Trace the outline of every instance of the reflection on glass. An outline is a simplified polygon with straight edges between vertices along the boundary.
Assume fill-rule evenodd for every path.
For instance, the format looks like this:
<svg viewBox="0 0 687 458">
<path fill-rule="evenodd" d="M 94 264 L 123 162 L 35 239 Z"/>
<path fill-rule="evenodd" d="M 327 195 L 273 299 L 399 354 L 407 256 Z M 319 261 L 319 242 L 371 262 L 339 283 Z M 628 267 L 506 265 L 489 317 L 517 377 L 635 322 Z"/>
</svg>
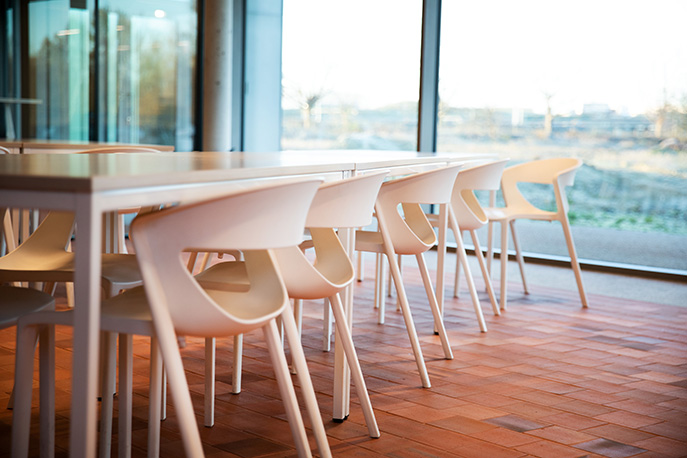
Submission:
<svg viewBox="0 0 687 458">
<path fill-rule="evenodd" d="M 83 7 L 70 8 L 69 0 L 53 0 L 29 3 L 29 36 L 30 76 L 28 81 L 31 97 L 42 100 L 42 104 L 35 106 L 35 117 L 29 121 L 29 137 L 48 139 L 62 139 L 87 140 L 89 136 L 88 128 L 89 88 L 90 83 L 89 58 L 91 44 L 89 12 L 83 1 Z"/>
<path fill-rule="evenodd" d="M 196 2 L 192 0 L 164 1 L 101 1 L 96 15 L 94 0 L 48 0 L 28 2 L 29 56 L 29 73 L 24 79 L 31 97 L 42 100 L 29 117 L 28 137 L 42 139 L 109 141 L 174 145 L 177 150 L 191 150 L 193 146 L 193 97 L 195 85 L 195 58 L 197 27 Z M 100 37 L 99 43 L 95 43 L 96 28 Z"/>
<path fill-rule="evenodd" d="M 359 0 L 340 2 L 313 0 L 285 0 L 283 18 L 283 114 L 282 149 L 344 148 L 349 149 L 396 149 L 415 150 L 417 141 L 417 122 L 422 5 L 422 0 Z"/>
<path fill-rule="evenodd" d="M 521 161 L 545 157 L 570 156 L 582 158 L 585 164 L 569 192 L 571 222 L 576 225 L 578 252 L 584 258 L 687 270 L 687 101 L 687 49 L 684 45 L 682 18 L 687 17 L 687 3 L 680 0 L 625 2 L 621 0 L 568 2 L 491 0 L 483 2 L 443 2 L 440 75 L 439 151 L 484 151 Z M 534 230 L 520 230 L 523 239 L 533 233 L 533 245 L 523 241 L 527 250 L 558 254 L 559 239 L 552 241 L 551 248 L 537 244 L 558 228 L 534 225 Z M 656 248 L 636 249 L 650 243 Z"/>
<path fill-rule="evenodd" d="M 177 150 L 191 150 L 193 146 L 193 92 L 195 84 L 196 14 L 194 1 L 160 1 L 141 2 L 135 1 L 100 1 L 99 24 L 103 41 L 101 48 L 101 73 L 103 77 L 101 94 L 103 117 L 107 119 L 105 137 L 109 141 L 175 145 Z"/>
</svg>

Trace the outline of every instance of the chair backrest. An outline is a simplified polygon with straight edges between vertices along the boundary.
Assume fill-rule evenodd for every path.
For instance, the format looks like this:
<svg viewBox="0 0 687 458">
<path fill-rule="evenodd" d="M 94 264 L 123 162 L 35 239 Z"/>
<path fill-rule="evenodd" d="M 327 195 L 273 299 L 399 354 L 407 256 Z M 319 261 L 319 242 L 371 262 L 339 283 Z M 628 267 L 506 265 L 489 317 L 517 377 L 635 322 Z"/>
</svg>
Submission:
<svg viewBox="0 0 687 458">
<path fill-rule="evenodd" d="M 582 160 L 575 158 L 552 158 L 532 161 L 506 168 L 503 173 L 501 182 L 504 201 L 509 205 L 519 205 L 535 208 L 519 190 L 517 184 L 521 182 L 530 183 L 548 184 L 553 186 L 556 198 L 558 211 L 567 212 L 567 200 L 565 196 L 564 187 L 573 185 L 576 172 L 582 165 Z"/>
<path fill-rule="evenodd" d="M 324 183 L 320 187 L 314 198 L 306 220 L 306 228 L 339 228 L 362 227 L 370 224 L 372 217 L 375 202 L 384 178 L 388 175 L 388 171 L 362 175 L 342 180 Z"/>
<path fill-rule="evenodd" d="M 2 258 L 0 264 L 3 270 L 12 270 L 13 263 L 18 262 L 23 270 L 31 263 L 31 259 L 39 260 L 45 257 L 46 253 L 56 253 L 65 252 L 69 244 L 74 226 L 74 214 L 70 212 L 51 211 L 44 219 L 35 231 L 22 243 L 12 251 Z M 4 219 L 8 219 L 8 214 L 6 214 Z"/>
<path fill-rule="evenodd" d="M 10 150 L 2 146 L 0 146 L 0 154 L 11 154 Z"/>
<path fill-rule="evenodd" d="M 223 336 L 246 332 L 259 326 L 281 313 L 288 297 L 270 249 L 296 245 L 301 242 L 307 211 L 321 181 L 312 179 L 278 184 L 261 185 L 207 201 L 174 207 L 138 217 L 132 223 L 133 240 L 146 292 L 154 318 L 164 320 L 167 312 L 178 332 L 190 336 Z M 251 286 L 248 291 L 203 290 L 189 273 L 182 259 L 182 252 L 187 249 L 209 252 L 236 249 L 243 250 L 247 275 Z M 230 310 L 220 304 L 232 303 L 241 305 Z"/>
<path fill-rule="evenodd" d="M 508 159 L 504 160 L 496 161 L 483 164 L 461 170 L 457 178 L 453 189 L 451 201 L 451 206 L 461 230 L 473 230 L 483 226 L 489 221 L 481 205 L 474 192 L 476 190 L 485 190 L 494 191 L 499 189 L 502 175 Z"/>
<path fill-rule="evenodd" d="M 450 202 L 453 187 L 462 165 L 453 165 L 408 176 L 386 182 L 381 187 L 375 208 L 380 224 L 384 224 L 397 254 L 416 254 L 426 251 L 436 243 L 436 235 L 420 204 L 442 204 Z M 399 213 L 398 205 L 402 206 L 403 214 Z"/>
<path fill-rule="evenodd" d="M 574 182 L 574 173 L 582 164 L 582 160 L 575 158 L 552 158 L 546 159 L 531 161 L 506 168 L 503 174 L 502 182 L 524 182 L 546 184 L 552 184 L 558 177 L 562 177 L 561 185 L 566 186 L 572 186 Z"/>
<path fill-rule="evenodd" d="M 91 154 L 114 153 L 125 153 L 148 152 L 159 152 L 159 150 L 151 147 L 147 147 L 131 145 L 124 145 L 120 146 L 110 146 L 93 148 L 86 150 L 80 151 L 73 154 Z"/>
<path fill-rule="evenodd" d="M 278 261 L 287 290 L 291 297 L 301 299 L 316 299 L 329 297 L 335 294 L 352 281 L 354 277 L 353 265 L 334 228 L 354 228 L 368 225 L 371 221 L 374 205 L 381 185 L 388 172 L 384 172 L 358 176 L 321 185 L 312 202 L 305 225 L 310 229 L 316 259 L 313 264 L 297 246 L 275 250 L 275 255 Z"/>
</svg>

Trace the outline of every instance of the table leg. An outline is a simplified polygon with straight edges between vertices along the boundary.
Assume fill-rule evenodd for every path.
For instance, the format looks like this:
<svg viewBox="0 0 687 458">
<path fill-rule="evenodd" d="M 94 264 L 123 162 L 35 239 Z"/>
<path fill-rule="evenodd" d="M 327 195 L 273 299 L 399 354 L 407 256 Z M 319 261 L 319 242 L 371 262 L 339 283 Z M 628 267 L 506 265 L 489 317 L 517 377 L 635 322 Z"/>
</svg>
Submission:
<svg viewBox="0 0 687 458">
<path fill-rule="evenodd" d="M 71 419 L 70 440 L 70 457 L 89 457 L 96 455 L 97 404 L 96 406 L 99 345 L 101 254 L 100 255 L 102 226 L 101 212 L 97 209 L 91 195 L 81 195 L 76 197 L 76 211 L 77 239 L 75 254 L 75 299 L 74 320 Z"/>
</svg>

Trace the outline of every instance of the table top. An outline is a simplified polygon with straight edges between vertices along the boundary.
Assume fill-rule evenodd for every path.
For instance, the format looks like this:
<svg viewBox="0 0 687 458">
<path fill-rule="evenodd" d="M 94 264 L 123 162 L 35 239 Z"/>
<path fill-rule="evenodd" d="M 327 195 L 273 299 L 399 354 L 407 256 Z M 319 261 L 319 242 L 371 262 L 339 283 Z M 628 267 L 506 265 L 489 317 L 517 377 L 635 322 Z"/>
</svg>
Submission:
<svg viewBox="0 0 687 458">
<path fill-rule="evenodd" d="M 294 175 L 375 169 L 403 165 L 417 165 L 485 158 L 477 154 L 432 154 L 402 151 L 332 150 L 328 151 L 289 151 L 269 153 L 237 152 L 172 152 L 150 153 L 112 153 L 92 155 L 59 154 L 0 155 L 0 189 L 48 191 L 95 192 L 139 187 L 173 185 Z"/>
<path fill-rule="evenodd" d="M 170 145 L 144 144 L 136 143 L 108 142 L 100 142 L 81 140 L 63 140 L 41 139 L 16 139 L 12 140 L 6 139 L 0 139 L 0 146 L 19 148 L 23 150 L 30 150 L 33 152 L 37 151 L 71 153 L 90 149 L 106 147 L 127 146 L 137 146 L 148 147 L 164 151 L 173 151 L 174 147 Z"/>
</svg>

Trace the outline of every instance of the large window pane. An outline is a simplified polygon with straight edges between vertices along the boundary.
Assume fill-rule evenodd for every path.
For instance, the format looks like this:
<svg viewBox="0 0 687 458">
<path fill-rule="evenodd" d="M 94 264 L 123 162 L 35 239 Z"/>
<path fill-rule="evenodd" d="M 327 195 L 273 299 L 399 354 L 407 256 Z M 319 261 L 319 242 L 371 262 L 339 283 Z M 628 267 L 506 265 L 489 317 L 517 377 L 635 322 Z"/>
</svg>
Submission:
<svg viewBox="0 0 687 458">
<path fill-rule="evenodd" d="M 415 150 L 417 142 L 417 120 L 422 7 L 422 0 L 356 0 L 345 2 L 314 0 L 284 0 L 283 27 L 283 112 L 282 149 L 346 148 L 351 149 L 396 149 Z"/>
<path fill-rule="evenodd" d="M 556 156 L 576 156 L 586 162 L 569 194 L 578 255 L 588 259 L 687 270 L 687 49 L 684 45 L 683 18 L 687 16 L 687 3 L 680 0 L 626 2 L 621 0 L 564 2 L 491 0 L 480 2 L 443 2 L 440 76 L 439 151 L 477 151 L 494 152 L 517 161 Z M 559 226 L 528 222 L 520 232 L 525 250 L 544 253 L 567 255 Z"/>
<path fill-rule="evenodd" d="M 101 70 L 101 116 L 106 120 L 104 138 L 109 141 L 165 144 L 176 145 L 177 150 L 191 150 L 193 143 L 193 96 L 195 84 L 196 14 L 194 1 L 168 1 L 160 0 L 147 2 L 131 1 L 102 1 L 99 13 L 102 44 L 100 48 Z"/>
<path fill-rule="evenodd" d="M 64 139 L 87 140 L 89 135 L 88 127 L 89 87 L 90 82 L 89 55 L 92 45 L 89 10 L 85 1 L 76 7 L 71 7 L 69 0 L 31 1 L 28 6 L 29 54 L 29 91 L 32 97 L 42 101 L 34 110 L 30 111 L 28 130 L 28 136 L 43 139 Z"/>
</svg>

